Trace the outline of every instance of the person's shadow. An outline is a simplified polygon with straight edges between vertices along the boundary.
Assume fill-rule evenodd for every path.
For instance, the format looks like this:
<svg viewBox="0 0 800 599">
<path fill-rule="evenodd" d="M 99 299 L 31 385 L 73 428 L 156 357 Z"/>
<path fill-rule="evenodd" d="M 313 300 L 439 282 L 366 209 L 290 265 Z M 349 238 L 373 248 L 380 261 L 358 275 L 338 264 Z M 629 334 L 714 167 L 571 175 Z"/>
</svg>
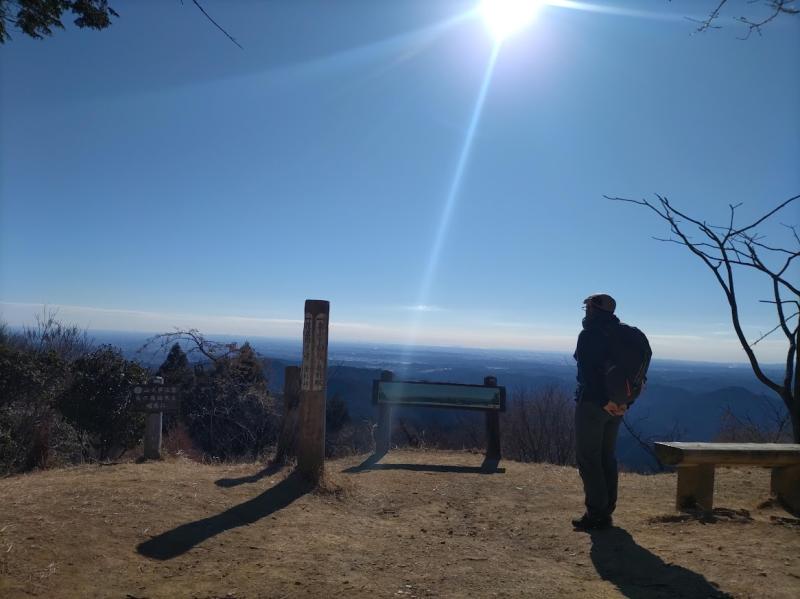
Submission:
<svg viewBox="0 0 800 599">
<path fill-rule="evenodd" d="M 181 525 L 138 545 L 137 550 L 143 556 L 161 560 L 172 559 L 188 551 L 205 540 L 230 529 L 250 524 L 288 506 L 294 501 L 311 490 L 311 484 L 297 474 L 293 474 L 254 498 L 233 507 L 217 515 Z"/>
<path fill-rule="evenodd" d="M 601 578 L 614 584 L 623 595 L 631 599 L 678 598 L 731 598 L 732 596 L 716 588 L 702 575 L 680 566 L 663 562 L 661 558 L 637 544 L 626 530 L 616 527 L 591 532 L 592 546 L 590 554 L 594 566 Z"/>
</svg>

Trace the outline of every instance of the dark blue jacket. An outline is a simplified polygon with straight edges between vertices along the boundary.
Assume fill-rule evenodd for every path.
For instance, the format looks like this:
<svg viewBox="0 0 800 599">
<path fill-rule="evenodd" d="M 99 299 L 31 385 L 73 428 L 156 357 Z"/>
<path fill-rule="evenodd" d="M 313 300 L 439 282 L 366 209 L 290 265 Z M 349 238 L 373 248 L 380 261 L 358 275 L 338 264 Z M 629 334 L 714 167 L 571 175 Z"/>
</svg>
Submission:
<svg viewBox="0 0 800 599">
<path fill-rule="evenodd" d="M 604 330 L 608 330 L 618 325 L 620 321 L 617 317 L 610 313 L 601 311 L 594 311 L 591 316 L 583 319 L 583 329 L 579 335 L 574 357 L 577 362 L 577 378 L 578 384 L 575 394 L 576 401 L 589 401 L 603 406 L 609 402 L 605 392 L 604 375 L 604 368 L 607 362 L 611 357 L 608 337 Z"/>
</svg>

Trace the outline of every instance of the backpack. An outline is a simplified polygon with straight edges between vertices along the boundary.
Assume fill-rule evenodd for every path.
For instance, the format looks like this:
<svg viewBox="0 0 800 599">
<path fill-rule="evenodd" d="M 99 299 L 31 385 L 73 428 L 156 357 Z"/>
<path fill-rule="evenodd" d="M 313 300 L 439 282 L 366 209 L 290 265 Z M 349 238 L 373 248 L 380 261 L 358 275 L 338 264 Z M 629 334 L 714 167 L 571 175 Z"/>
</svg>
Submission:
<svg viewBox="0 0 800 599">
<path fill-rule="evenodd" d="M 647 380 L 646 376 L 652 353 L 647 337 L 638 328 L 622 323 L 603 330 L 609 342 L 611 356 L 606 362 L 604 369 L 604 385 L 606 394 L 609 400 L 619 405 L 630 405 L 641 393 Z"/>
</svg>

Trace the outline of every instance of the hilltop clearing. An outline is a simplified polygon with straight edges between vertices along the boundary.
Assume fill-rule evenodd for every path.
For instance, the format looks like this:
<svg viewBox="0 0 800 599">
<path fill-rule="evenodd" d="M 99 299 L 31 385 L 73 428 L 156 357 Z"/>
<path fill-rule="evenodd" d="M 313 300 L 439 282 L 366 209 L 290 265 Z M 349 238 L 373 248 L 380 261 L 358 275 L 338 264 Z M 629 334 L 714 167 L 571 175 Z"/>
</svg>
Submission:
<svg viewBox="0 0 800 599">
<path fill-rule="evenodd" d="M 769 504 L 764 505 L 770 480 L 768 470 L 718 470 L 715 521 L 706 523 L 673 512 L 676 475 L 647 476 L 622 474 L 617 528 L 591 534 L 573 532 L 568 520 L 581 512 L 580 480 L 574 468 L 503 462 L 504 472 L 481 474 L 482 456 L 458 452 L 393 451 L 373 468 L 358 468 L 364 457 L 328 462 L 327 490 L 311 493 L 285 471 L 264 471 L 260 465 L 204 465 L 176 457 L 160 463 L 89 466 L 11 477 L 0 482 L 0 597 L 166 597 L 578 597 L 755 597 L 794 598 L 800 596 L 800 520 Z"/>
</svg>

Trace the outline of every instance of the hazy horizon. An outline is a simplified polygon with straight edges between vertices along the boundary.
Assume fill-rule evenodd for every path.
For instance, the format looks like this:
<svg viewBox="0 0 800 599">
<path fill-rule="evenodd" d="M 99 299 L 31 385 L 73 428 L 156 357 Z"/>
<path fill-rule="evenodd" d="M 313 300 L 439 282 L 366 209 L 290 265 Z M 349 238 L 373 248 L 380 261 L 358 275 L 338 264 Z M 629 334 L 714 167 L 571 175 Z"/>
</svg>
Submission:
<svg viewBox="0 0 800 599">
<path fill-rule="evenodd" d="M 301 347 L 303 320 L 298 318 L 294 321 L 271 319 L 230 318 L 219 320 L 219 329 L 196 326 L 198 321 L 190 316 L 183 316 L 184 323 L 148 328 L 147 322 L 154 322 L 143 319 L 141 328 L 128 329 L 115 327 L 112 319 L 105 320 L 103 325 L 98 325 L 96 321 L 70 319 L 70 307 L 48 306 L 39 306 L 40 311 L 22 320 L 10 320 L 6 318 L 6 310 L 10 304 L 0 302 L 0 319 L 15 329 L 35 325 L 37 316 L 43 316 L 47 310 L 65 324 L 74 324 L 87 331 L 90 336 L 96 334 L 113 336 L 120 334 L 145 337 L 171 332 L 178 328 L 197 328 L 204 334 L 212 337 L 246 340 L 259 340 L 283 342 Z M 489 345 L 473 345 L 439 341 L 433 338 L 430 343 L 419 342 L 416 347 L 418 351 L 435 349 L 448 350 L 471 350 L 504 352 L 541 353 L 568 356 L 572 355 L 580 326 L 578 322 L 574 336 L 565 337 L 565 347 L 546 347 L 534 345 L 506 346 L 501 343 Z M 408 348 L 405 338 L 400 336 L 394 341 L 381 338 L 371 339 L 355 336 L 347 336 L 347 322 L 340 326 L 332 316 L 330 334 L 330 344 L 374 346 L 402 350 Z M 699 359 L 688 357 L 684 354 L 654 353 L 653 361 L 670 361 L 702 364 L 750 366 L 743 351 L 740 358 L 735 351 L 736 347 L 732 347 L 730 354 L 734 359 Z M 254 322 L 263 324 L 276 323 L 285 329 L 283 334 L 265 329 L 261 331 L 246 325 Z M 783 362 L 764 360 L 762 367 L 783 367 Z M 119 311 L 113 310 L 99 312 L 107 317 L 117 315 Z M 652 343 L 658 348 L 659 336 L 648 335 Z M 224 328 L 226 323 L 235 322 L 237 327 Z M 214 323 L 213 319 L 198 324 Z M 23 306 L 16 304 L 17 310 Z"/>
</svg>

